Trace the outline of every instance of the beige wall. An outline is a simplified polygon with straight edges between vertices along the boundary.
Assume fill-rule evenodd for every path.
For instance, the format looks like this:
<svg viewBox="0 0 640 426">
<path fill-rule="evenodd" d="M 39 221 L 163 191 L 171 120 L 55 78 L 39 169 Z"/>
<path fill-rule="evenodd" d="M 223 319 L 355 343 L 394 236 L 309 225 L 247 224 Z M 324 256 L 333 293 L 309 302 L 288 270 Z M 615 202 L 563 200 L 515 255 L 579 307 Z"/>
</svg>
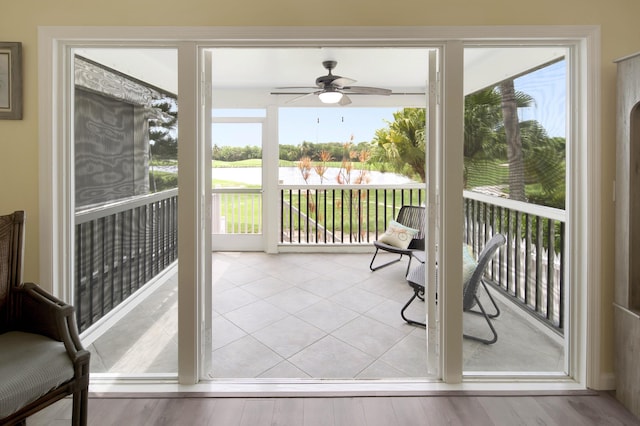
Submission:
<svg viewBox="0 0 640 426">
<path fill-rule="evenodd" d="M 640 3 L 636 0 L 541 0 L 526 3 L 502 0 L 450 0 L 446 2 L 431 0 L 397 0 L 393 2 L 366 0 L 308 2 L 304 0 L 252 0 L 242 3 L 205 0 L 102 1 L 88 0 L 24 0 L 2 2 L 0 9 L 0 41 L 19 41 L 23 43 L 24 89 L 24 119 L 19 121 L 0 120 L 0 214 L 19 209 L 26 210 L 28 219 L 25 267 L 25 280 L 38 280 L 38 264 L 38 159 L 37 26 L 146 26 L 155 25 L 178 26 L 338 26 L 408 26 L 525 25 L 600 25 L 602 38 L 602 105 L 602 226 L 603 243 L 602 298 L 603 373 L 613 372 L 612 308 L 614 269 L 613 260 L 614 206 L 610 195 L 615 172 L 615 66 L 613 60 L 640 50 Z"/>
</svg>

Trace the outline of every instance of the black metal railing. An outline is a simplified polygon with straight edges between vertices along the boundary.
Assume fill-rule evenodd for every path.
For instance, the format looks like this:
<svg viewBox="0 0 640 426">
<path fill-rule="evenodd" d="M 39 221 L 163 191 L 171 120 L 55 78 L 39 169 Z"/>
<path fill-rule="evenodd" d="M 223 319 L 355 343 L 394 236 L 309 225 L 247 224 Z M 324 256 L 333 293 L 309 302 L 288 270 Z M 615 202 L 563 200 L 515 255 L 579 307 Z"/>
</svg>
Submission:
<svg viewBox="0 0 640 426">
<path fill-rule="evenodd" d="M 75 302 L 80 329 L 84 330 L 101 318 L 177 259 L 177 189 L 76 212 Z M 476 255 L 495 232 L 506 235 L 507 243 L 493 260 L 487 276 L 496 288 L 560 335 L 564 334 L 564 259 L 565 211 L 465 191 L 463 241 L 473 246 Z M 283 245 L 326 245 L 369 244 L 378 239 L 403 205 L 424 205 L 425 199 L 424 184 L 390 186 L 338 185 L 280 185 L 280 219 L 279 242 Z M 253 199 L 260 194 L 243 193 L 219 199 L 220 210 L 235 213 L 225 213 L 226 233 L 256 232 L 256 217 L 261 217 L 262 204 Z M 237 207 L 226 205 L 243 203 L 242 214 L 237 213 Z M 252 221 L 253 226 L 248 226 L 241 221 Z"/>
<path fill-rule="evenodd" d="M 499 251 L 488 270 L 488 277 L 493 284 L 513 301 L 561 335 L 564 335 L 564 298 L 565 294 L 564 269 L 565 214 L 562 210 L 465 191 L 464 196 L 464 207 L 465 223 L 463 240 L 468 244 L 472 245 L 477 255 L 494 233 L 503 233 L 508 241 Z"/>
<path fill-rule="evenodd" d="M 80 331 L 85 330 L 125 300 L 176 260 L 178 255 L 177 248 L 177 189 L 146 195 L 76 212 L 75 219 L 75 299 L 76 313 Z"/>
<path fill-rule="evenodd" d="M 280 185 L 281 206 L 280 211 L 280 244 L 348 244 L 369 243 L 375 240 L 386 230 L 389 219 L 395 218 L 402 205 L 422 205 L 425 201 L 424 184 L 412 184 L 411 185 L 381 186 L 365 185 L 307 185 L 303 186 L 289 185 Z"/>
</svg>

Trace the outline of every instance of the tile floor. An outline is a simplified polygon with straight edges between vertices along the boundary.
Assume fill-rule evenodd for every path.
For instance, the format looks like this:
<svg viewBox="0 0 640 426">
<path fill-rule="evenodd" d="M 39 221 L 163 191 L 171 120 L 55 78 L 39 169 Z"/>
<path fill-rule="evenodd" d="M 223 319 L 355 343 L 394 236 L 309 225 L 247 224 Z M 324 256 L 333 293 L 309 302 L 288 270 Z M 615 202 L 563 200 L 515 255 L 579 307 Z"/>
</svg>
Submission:
<svg viewBox="0 0 640 426">
<path fill-rule="evenodd" d="M 400 311 L 413 292 L 404 279 L 405 262 L 372 273 L 368 267 L 371 254 L 277 254 L 224 252 L 213 254 L 213 329 L 211 378 L 325 378 L 330 379 L 427 378 L 425 329 L 407 324 L 400 316 Z M 177 278 L 175 275 L 108 331 L 89 346 L 93 354 L 92 373 L 108 372 L 127 375 L 177 372 Z M 500 337 L 497 343 L 490 346 L 464 339 L 464 370 L 471 371 L 561 372 L 564 368 L 563 349 L 558 339 L 526 320 L 522 312 L 499 300 L 502 315 L 494 321 Z M 481 318 L 465 313 L 465 332 L 484 333 L 486 326 Z M 408 312 L 410 317 L 424 317 L 424 303 L 415 301 Z"/>
</svg>

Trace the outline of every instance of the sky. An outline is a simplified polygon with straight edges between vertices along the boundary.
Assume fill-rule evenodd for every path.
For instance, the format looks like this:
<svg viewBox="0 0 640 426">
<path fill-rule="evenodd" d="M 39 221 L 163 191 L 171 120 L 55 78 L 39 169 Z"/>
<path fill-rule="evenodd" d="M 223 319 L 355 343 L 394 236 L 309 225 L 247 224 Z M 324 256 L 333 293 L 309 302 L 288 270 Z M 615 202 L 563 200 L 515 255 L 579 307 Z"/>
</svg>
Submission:
<svg viewBox="0 0 640 426">
<path fill-rule="evenodd" d="M 345 107 L 302 108 L 298 107 L 280 108 L 279 113 L 279 135 L 281 144 L 297 145 L 305 141 L 316 143 L 327 142 L 348 142 L 353 134 L 353 142 L 371 141 L 376 130 L 387 126 L 387 121 L 393 121 L 393 114 L 399 108 L 362 108 L 350 106 Z M 562 61 L 515 80 L 515 89 L 526 93 L 533 97 L 535 101 L 531 107 L 519 109 L 520 120 L 528 120 L 535 119 L 541 123 L 549 136 L 565 137 L 566 113 L 566 61 Z M 214 124 L 213 143 L 219 146 L 257 146 L 260 141 L 260 125 L 226 125 Z"/>
<path fill-rule="evenodd" d="M 393 122 L 393 114 L 400 108 L 284 108 L 279 111 L 279 132 L 281 144 L 297 145 L 304 141 L 316 143 L 321 142 L 348 142 L 353 135 L 353 142 L 358 143 L 364 141 L 368 142 L 372 140 L 376 130 L 387 127 L 387 122 Z"/>
<path fill-rule="evenodd" d="M 516 90 L 526 93 L 535 99 L 535 106 L 519 109 L 519 116 L 521 121 L 534 119 L 541 123 L 550 137 L 566 137 L 566 131 L 566 71 L 566 61 L 563 60 L 530 74 L 515 80 L 514 84 Z"/>
</svg>

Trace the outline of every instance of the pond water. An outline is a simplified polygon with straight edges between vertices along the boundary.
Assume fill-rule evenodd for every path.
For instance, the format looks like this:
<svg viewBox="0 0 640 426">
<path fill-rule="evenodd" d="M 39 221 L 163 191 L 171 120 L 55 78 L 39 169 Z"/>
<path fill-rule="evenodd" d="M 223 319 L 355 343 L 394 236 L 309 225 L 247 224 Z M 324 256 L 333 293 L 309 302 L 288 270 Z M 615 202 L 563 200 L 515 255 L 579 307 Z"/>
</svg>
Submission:
<svg viewBox="0 0 640 426">
<path fill-rule="evenodd" d="M 297 167 L 279 167 L 279 179 L 281 184 L 290 185 L 317 185 L 322 183 L 332 185 L 338 184 L 337 178 L 340 168 L 328 168 L 322 182 L 316 172 L 313 170 L 306 183 L 303 178 L 300 171 Z M 216 168 L 212 169 L 212 177 L 215 179 L 243 183 L 253 185 L 257 185 L 261 183 L 261 168 L 244 167 L 246 168 Z M 390 185 L 412 183 L 416 183 L 405 176 L 393 173 L 384 173 L 376 171 L 371 171 L 366 173 L 369 179 L 368 184 L 375 185 Z M 155 166 L 154 170 L 176 173 L 178 168 L 175 166 Z M 360 172 L 352 170 L 350 182 L 355 184 Z"/>
<path fill-rule="evenodd" d="M 290 185 L 317 185 L 322 183 L 332 185 L 338 184 L 337 178 L 340 168 L 328 168 L 322 181 L 314 170 L 305 183 L 300 171 L 297 167 L 279 167 L 279 179 L 281 184 Z M 226 180 L 251 184 L 260 184 L 261 180 L 261 168 L 216 168 L 212 170 L 212 175 L 214 179 Z M 376 185 L 413 183 L 412 180 L 404 176 L 392 173 L 383 173 L 375 171 L 366 172 L 369 179 L 368 184 Z M 360 175 L 360 171 L 352 171 L 350 181 L 354 185 Z"/>
</svg>

